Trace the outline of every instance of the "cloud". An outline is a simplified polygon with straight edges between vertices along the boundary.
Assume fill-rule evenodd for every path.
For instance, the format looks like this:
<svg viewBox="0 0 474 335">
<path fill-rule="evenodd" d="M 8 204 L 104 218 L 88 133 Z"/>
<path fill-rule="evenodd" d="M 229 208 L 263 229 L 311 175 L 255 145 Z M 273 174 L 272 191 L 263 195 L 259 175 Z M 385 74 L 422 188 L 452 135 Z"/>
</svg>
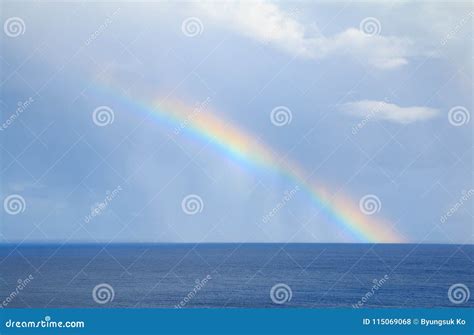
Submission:
<svg viewBox="0 0 474 335">
<path fill-rule="evenodd" d="M 305 25 L 297 20 L 292 11 L 287 12 L 279 8 L 276 4 L 262 1 L 254 2 L 232 2 L 224 4 L 206 3 L 197 4 L 206 16 L 223 25 L 243 35 L 261 42 L 269 44 L 279 49 L 299 57 L 313 59 L 321 59 L 342 54 L 350 54 L 376 68 L 381 69 L 389 69 L 398 67 L 407 63 L 411 48 L 413 44 L 410 40 L 396 37 L 375 35 L 371 36 L 356 28 L 351 28 L 329 37 L 323 36 L 314 25 Z"/>
<path fill-rule="evenodd" d="M 361 100 L 363 101 L 352 102 L 341 105 L 340 108 L 343 112 L 359 117 L 367 118 L 371 118 L 388 121 L 396 123 L 407 124 L 419 121 L 422 121 L 430 119 L 438 115 L 440 111 L 432 108 L 419 106 L 407 107 L 401 107 L 397 105 L 383 101 L 367 100 Z"/>
</svg>

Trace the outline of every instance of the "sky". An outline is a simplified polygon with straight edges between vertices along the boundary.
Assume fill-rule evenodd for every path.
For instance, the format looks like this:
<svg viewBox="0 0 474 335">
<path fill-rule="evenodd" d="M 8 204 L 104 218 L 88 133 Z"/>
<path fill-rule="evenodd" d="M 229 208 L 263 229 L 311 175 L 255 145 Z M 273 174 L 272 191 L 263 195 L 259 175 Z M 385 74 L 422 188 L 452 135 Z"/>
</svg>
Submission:
<svg viewBox="0 0 474 335">
<path fill-rule="evenodd" d="M 126 2 L 7 2 L 1 4 L 0 85 L 1 212 L 0 243 L 237 242 L 322 242 L 473 243 L 472 88 L 473 6 L 470 2 L 267 2 L 149 2 L 137 4 Z"/>
</svg>

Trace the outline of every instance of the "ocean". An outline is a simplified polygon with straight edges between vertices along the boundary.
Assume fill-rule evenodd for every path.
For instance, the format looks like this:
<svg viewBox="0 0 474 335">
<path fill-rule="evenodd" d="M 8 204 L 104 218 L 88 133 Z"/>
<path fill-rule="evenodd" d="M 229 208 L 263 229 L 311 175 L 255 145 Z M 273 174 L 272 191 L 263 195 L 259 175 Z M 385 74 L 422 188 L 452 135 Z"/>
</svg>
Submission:
<svg viewBox="0 0 474 335">
<path fill-rule="evenodd" d="M 358 244 L 116 244 L 112 245 L 52 245 L 0 246 L 0 306 L 8 308 L 41 307 L 184 308 L 355 308 L 474 307 L 469 290 L 474 288 L 474 245 Z"/>
</svg>

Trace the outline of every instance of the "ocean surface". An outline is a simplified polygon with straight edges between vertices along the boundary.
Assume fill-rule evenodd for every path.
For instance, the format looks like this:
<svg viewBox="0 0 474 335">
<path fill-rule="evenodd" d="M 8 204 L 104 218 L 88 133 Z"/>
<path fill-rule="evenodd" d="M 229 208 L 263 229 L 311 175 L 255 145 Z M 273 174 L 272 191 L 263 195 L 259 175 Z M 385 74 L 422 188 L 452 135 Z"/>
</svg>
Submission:
<svg viewBox="0 0 474 335">
<path fill-rule="evenodd" d="M 362 308 L 401 307 L 474 307 L 474 298 L 466 300 L 474 286 L 474 245 L 413 245 L 327 244 L 157 244 L 118 245 L 22 246 L 0 246 L 0 306 L 8 308 L 22 307 L 135 307 L 232 308 L 357 307 Z M 454 297 L 455 304 L 449 298 L 448 293 L 450 286 L 461 283 L 460 295 Z"/>
</svg>

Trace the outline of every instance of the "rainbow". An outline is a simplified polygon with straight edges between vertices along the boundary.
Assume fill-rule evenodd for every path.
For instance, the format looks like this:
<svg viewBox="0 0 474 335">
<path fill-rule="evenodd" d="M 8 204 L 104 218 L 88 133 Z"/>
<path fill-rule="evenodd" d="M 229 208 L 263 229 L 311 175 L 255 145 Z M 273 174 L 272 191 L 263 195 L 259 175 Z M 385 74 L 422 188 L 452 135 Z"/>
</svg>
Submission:
<svg viewBox="0 0 474 335">
<path fill-rule="evenodd" d="M 331 195 L 323 185 L 310 180 L 312 176 L 305 172 L 301 167 L 287 159 L 281 160 L 280 156 L 260 141 L 254 136 L 210 112 L 210 106 L 192 107 L 178 101 L 160 101 L 150 104 L 120 94 L 121 100 L 135 109 L 139 109 L 153 117 L 156 121 L 177 133 L 182 132 L 206 143 L 211 143 L 219 152 L 242 164 L 263 169 L 271 169 L 283 176 L 306 191 L 314 204 L 320 209 L 320 213 L 336 224 L 342 229 L 349 232 L 352 238 L 357 241 L 375 243 L 395 243 L 404 242 L 404 238 L 393 229 L 387 221 L 362 213 L 358 204 L 345 195 Z M 101 90 L 110 90 L 102 85 Z"/>
</svg>

